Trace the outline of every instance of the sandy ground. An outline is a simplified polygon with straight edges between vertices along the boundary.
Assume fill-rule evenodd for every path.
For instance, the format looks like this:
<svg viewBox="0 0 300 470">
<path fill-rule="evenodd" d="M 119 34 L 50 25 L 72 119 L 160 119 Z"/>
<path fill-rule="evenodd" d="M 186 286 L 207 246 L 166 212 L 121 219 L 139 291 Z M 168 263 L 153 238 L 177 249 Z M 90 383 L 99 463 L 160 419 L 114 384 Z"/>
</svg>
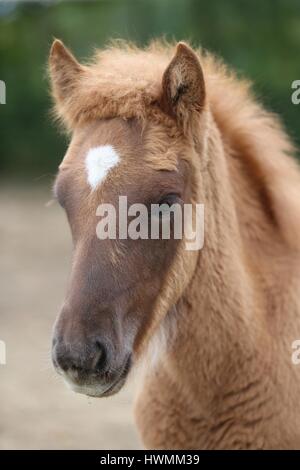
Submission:
<svg viewBox="0 0 300 470">
<path fill-rule="evenodd" d="M 32 189 L 1 185 L 0 194 L 0 339 L 6 343 L 7 365 L 0 365 L 0 449 L 86 449 L 90 448 L 103 449 L 132 449 L 141 447 L 133 421 L 132 405 L 134 384 L 132 380 L 121 393 L 111 398 L 101 399 L 92 399 L 70 392 L 52 369 L 50 358 L 51 329 L 55 318 L 63 299 L 69 270 L 71 247 L 69 231 L 63 212 L 56 203 L 47 205 L 51 195 L 50 190 L 38 187 L 35 182 Z"/>
</svg>

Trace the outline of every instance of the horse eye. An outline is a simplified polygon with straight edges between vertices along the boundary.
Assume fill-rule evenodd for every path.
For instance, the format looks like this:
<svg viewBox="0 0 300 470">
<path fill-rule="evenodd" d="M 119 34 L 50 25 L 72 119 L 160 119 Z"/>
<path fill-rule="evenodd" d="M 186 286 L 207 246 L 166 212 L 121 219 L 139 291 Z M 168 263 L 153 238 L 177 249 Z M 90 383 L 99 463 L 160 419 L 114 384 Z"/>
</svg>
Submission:
<svg viewBox="0 0 300 470">
<path fill-rule="evenodd" d="M 178 194 L 172 193 L 170 193 L 159 200 L 158 205 L 168 205 L 170 208 L 173 204 L 180 203 L 181 200 Z"/>
<path fill-rule="evenodd" d="M 179 205 L 182 206 L 183 201 L 179 195 L 175 193 L 169 193 L 154 204 L 151 205 L 151 217 L 157 217 L 161 220 L 163 220 L 164 216 L 168 215 L 173 211 L 172 206 L 175 205 L 175 211 L 176 209 Z"/>
</svg>

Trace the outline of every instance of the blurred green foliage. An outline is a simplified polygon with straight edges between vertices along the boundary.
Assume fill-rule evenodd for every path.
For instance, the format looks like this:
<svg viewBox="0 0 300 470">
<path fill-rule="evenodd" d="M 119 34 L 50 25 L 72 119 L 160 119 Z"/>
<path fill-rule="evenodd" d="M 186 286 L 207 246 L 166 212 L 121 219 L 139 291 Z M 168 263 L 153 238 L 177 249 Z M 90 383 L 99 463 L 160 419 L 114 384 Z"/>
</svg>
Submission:
<svg viewBox="0 0 300 470">
<path fill-rule="evenodd" d="M 268 108 L 279 113 L 296 143 L 300 145 L 300 107 L 291 103 L 291 83 L 300 77 L 300 0 L 209 0 L 101 0 L 90 1 L 0 2 L 0 79 L 5 81 L 7 89 L 6 105 L 0 105 L 0 171 L 2 175 L 8 174 L 29 177 L 54 174 L 67 146 L 66 138 L 59 133 L 49 118 L 50 101 L 46 71 L 47 56 L 53 37 L 61 38 L 73 51 L 78 58 L 82 59 L 92 54 L 94 47 L 102 47 L 112 36 L 134 40 L 143 45 L 151 38 L 164 35 L 168 39 L 190 39 L 192 43 L 214 51 L 238 71 L 254 81 L 257 94 Z"/>
</svg>

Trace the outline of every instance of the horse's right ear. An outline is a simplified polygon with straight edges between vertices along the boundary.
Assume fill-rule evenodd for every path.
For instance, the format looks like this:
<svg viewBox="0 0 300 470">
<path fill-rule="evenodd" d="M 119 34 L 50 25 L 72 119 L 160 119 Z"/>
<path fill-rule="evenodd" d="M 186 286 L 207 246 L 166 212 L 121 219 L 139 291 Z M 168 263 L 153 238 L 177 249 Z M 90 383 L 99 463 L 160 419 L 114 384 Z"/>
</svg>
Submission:
<svg viewBox="0 0 300 470">
<path fill-rule="evenodd" d="M 205 102 L 205 87 L 204 78 L 201 65 L 197 55 L 186 43 L 179 42 L 176 49 L 176 53 L 164 73 L 162 81 L 162 85 L 161 106 L 164 111 L 176 118 L 176 120 L 184 126 L 187 124 L 190 118 L 195 112 L 199 114 L 203 110 Z"/>
<path fill-rule="evenodd" d="M 61 41 L 56 39 L 53 43 L 50 51 L 49 60 L 49 71 L 52 88 L 52 93 L 57 105 L 62 104 L 73 95 L 76 90 L 79 81 L 82 75 L 84 68 L 75 58 L 69 50 L 64 45 Z"/>
</svg>

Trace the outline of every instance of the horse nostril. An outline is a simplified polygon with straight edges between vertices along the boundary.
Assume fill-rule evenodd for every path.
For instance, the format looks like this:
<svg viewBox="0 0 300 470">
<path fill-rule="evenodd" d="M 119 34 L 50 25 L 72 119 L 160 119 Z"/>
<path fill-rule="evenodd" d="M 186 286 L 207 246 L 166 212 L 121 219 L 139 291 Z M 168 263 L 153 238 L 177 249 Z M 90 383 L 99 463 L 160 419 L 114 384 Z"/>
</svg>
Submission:
<svg viewBox="0 0 300 470">
<path fill-rule="evenodd" d="M 92 364 L 92 369 L 97 371 L 98 372 L 102 372 L 106 365 L 107 361 L 107 352 L 105 347 L 103 343 L 98 340 L 96 340 L 95 345 L 95 353 Z"/>
<path fill-rule="evenodd" d="M 90 374 L 97 373 L 103 374 L 106 369 L 108 361 L 108 355 L 106 347 L 101 340 L 93 340 L 90 342 L 77 344 L 72 347 L 68 346 L 62 341 L 58 342 L 53 349 L 52 354 L 52 358 L 54 366 L 64 372 L 71 375 L 74 378 L 81 378 Z"/>
<path fill-rule="evenodd" d="M 52 361 L 55 367 L 60 369 L 65 372 L 70 368 L 71 364 L 70 356 L 67 353 L 64 346 L 60 343 L 56 342 L 55 346 L 53 346 L 52 353 Z"/>
</svg>

